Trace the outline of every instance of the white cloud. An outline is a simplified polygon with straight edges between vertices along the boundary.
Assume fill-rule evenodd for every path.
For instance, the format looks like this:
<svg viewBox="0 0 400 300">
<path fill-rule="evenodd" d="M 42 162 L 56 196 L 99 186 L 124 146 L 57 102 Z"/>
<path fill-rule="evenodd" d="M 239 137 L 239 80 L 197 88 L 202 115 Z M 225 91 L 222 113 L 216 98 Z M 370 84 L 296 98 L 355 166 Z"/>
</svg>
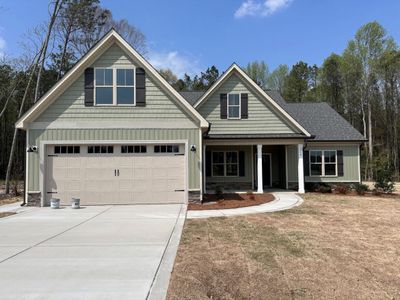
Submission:
<svg viewBox="0 0 400 300">
<path fill-rule="evenodd" d="M 150 63 L 157 69 L 170 69 L 179 77 L 177 78 L 182 78 L 185 73 L 192 75 L 199 73 L 200 70 L 198 60 L 193 57 L 189 55 L 182 54 L 177 51 L 161 52 L 153 51 L 149 51 L 148 55 Z"/>
<path fill-rule="evenodd" d="M 288 7 L 293 0 L 264 0 L 264 2 L 257 1 L 251 0 L 247 0 L 242 3 L 240 7 L 236 10 L 235 15 L 234 13 L 235 18 L 240 18 L 248 16 L 261 16 L 263 17 L 271 15 L 281 9 Z"/>
</svg>

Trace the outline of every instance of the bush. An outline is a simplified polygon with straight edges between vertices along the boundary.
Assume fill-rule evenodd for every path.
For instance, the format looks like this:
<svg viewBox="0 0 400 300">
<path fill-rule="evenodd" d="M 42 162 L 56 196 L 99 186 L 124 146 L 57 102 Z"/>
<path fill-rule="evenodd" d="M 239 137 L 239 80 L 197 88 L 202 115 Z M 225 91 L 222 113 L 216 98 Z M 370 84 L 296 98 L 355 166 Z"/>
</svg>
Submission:
<svg viewBox="0 0 400 300">
<path fill-rule="evenodd" d="M 341 194 L 346 194 L 350 191 L 350 187 L 348 185 L 344 184 L 339 184 L 334 187 L 334 189 L 335 191 Z"/>
<path fill-rule="evenodd" d="M 376 181 L 374 185 L 375 189 L 379 192 L 387 193 L 391 194 L 394 190 L 394 185 L 393 180 L 394 170 L 392 166 L 389 162 L 386 157 L 381 156 L 376 160 L 375 165 L 375 181 Z"/>
<path fill-rule="evenodd" d="M 356 191 L 358 195 L 364 195 L 369 189 L 368 185 L 360 183 L 357 183 L 353 185 L 353 189 Z"/>
<path fill-rule="evenodd" d="M 316 190 L 317 192 L 322 193 L 331 193 L 332 191 L 332 189 L 330 185 L 324 184 L 323 185 L 319 185 L 317 189 Z"/>
</svg>

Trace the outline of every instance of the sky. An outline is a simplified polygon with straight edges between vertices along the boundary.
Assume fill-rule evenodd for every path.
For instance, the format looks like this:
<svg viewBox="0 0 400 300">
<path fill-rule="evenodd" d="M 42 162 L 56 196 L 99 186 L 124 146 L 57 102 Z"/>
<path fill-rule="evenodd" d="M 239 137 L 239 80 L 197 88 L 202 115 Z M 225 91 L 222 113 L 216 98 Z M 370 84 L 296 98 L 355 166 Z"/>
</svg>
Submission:
<svg viewBox="0 0 400 300">
<path fill-rule="evenodd" d="M 265 60 L 271 71 L 280 64 L 292 65 L 301 60 L 311 64 L 320 65 L 327 56 L 334 52 L 340 54 L 360 26 L 371 21 L 377 21 L 387 29 L 388 33 L 400 44 L 400 0 L 217 0 L 102 0 L 101 5 L 111 10 L 115 19 L 126 19 L 142 31 L 147 38 L 148 52 L 146 56 L 156 68 L 170 68 L 180 77 L 186 72 L 192 75 L 204 70 L 208 67 L 214 65 L 221 71 L 226 70 L 234 61 L 242 67 L 255 60 Z M 48 0 L 0 0 L 0 56 L 16 57 L 22 53 L 21 43 L 29 28 L 49 19 Z"/>
</svg>

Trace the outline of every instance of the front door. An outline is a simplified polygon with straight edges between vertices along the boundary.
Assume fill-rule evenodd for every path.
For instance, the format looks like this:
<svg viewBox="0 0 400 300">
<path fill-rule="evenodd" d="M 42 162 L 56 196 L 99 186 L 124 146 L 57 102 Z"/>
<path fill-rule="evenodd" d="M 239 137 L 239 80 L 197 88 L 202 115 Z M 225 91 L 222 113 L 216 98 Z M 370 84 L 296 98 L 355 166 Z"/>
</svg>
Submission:
<svg viewBox="0 0 400 300">
<path fill-rule="evenodd" d="M 263 186 L 266 187 L 270 187 L 272 186 L 271 169 L 271 154 L 263 153 L 262 157 L 263 173 Z"/>
</svg>

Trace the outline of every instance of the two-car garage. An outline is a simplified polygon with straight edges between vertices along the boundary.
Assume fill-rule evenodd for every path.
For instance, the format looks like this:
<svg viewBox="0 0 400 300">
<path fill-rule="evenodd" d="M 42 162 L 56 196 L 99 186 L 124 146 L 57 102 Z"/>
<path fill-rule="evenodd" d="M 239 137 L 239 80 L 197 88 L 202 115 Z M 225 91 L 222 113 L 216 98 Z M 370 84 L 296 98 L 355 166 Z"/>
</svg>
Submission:
<svg viewBox="0 0 400 300">
<path fill-rule="evenodd" d="M 70 144 L 48 145 L 46 150 L 45 175 L 45 187 L 47 204 L 50 198 L 59 198 L 62 205 L 69 205 L 72 198 L 81 198 L 81 205 L 89 205 L 169 203 L 184 203 L 187 196 L 187 161 L 185 144 L 173 143 L 129 144 L 78 144 Z"/>
</svg>

